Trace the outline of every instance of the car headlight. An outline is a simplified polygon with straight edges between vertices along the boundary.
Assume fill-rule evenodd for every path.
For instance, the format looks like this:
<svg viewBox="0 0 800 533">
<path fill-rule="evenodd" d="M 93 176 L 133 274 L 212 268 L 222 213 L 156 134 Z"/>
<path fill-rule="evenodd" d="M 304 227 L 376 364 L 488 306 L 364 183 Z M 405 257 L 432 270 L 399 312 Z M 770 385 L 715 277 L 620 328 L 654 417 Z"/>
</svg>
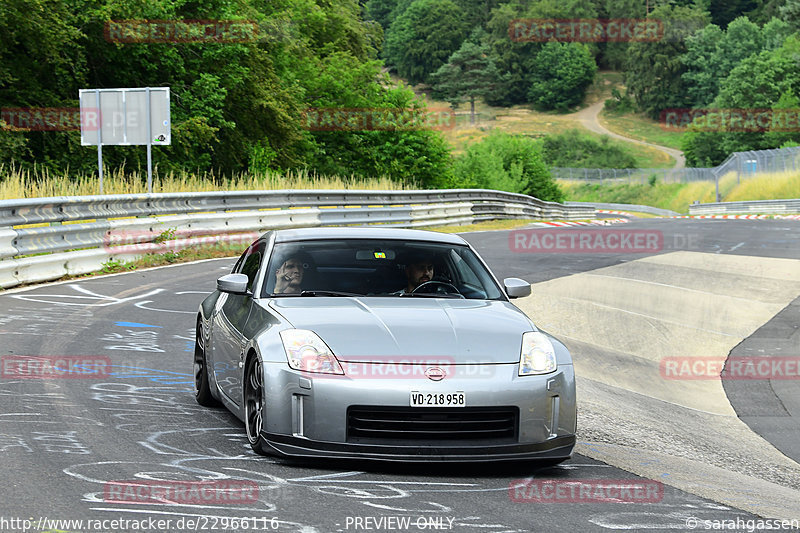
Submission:
<svg viewBox="0 0 800 533">
<path fill-rule="evenodd" d="M 547 336 L 540 332 L 527 332 L 523 334 L 518 376 L 546 374 L 557 370 L 557 362 L 554 348 L 551 342 Z"/>
<path fill-rule="evenodd" d="M 287 357 L 289 366 L 294 369 L 306 372 L 333 374 L 344 374 L 342 367 L 328 346 L 312 330 L 290 329 L 279 332 Z"/>
</svg>

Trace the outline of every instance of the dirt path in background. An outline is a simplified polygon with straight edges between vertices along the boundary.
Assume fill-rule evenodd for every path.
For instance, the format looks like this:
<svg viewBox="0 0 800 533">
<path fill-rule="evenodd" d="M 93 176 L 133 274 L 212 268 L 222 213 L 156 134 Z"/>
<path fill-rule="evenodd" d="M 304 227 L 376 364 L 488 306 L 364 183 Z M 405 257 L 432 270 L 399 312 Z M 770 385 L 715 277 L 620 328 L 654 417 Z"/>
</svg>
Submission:
<svg viewBox="0 0 800 533">
<path fill-rule="evenodd" d="M 602 134 L 621 140 L 654 148 L 669 155 L 675 159 L 676 163 L 674 169 L 685 168 L 685 158 L 682 151 L 667 147 L 623 136 L 606 129 L 598 120 L 598 116 L 604 105 L 604 101 L 602 100 L 578 112 L 568 115 L 564 115 L 565 118 L 572 118 L 579 122 L 582 126 L 591 131 Z"/>
</svg>

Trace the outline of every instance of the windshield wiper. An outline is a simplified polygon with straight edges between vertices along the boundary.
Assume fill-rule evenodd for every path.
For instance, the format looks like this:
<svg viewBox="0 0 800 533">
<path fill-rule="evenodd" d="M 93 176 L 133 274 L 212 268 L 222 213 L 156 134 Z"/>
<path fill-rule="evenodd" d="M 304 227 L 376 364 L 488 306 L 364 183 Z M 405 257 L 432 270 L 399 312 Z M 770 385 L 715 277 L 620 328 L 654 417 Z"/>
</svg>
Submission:
<svg viewBox="0 0 800 533">
<path fill-rule="evenodd" d="M 340 291 L 318 290 L 305 290 L 300 293 L 300 296 L 323 296 L 346 297 L 359 297 L 364 296 L 361 294 L 352 293 Z"/>
<path fill-rule="evenodd" d="M 415 297 L 438 298 L 456 298 L 461 299 L 465 298 L 463 295 L 454 293 L 407 293 L 403 292 L 398 296 L 405 297 Z"/>
</svg>

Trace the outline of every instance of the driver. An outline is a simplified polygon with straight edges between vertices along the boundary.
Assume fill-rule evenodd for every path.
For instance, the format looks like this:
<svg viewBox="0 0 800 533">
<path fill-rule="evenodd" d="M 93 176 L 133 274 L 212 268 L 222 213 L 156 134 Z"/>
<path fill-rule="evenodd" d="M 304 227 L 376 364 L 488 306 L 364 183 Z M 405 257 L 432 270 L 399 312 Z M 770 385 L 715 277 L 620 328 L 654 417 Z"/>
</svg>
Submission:
<svg viewBox="0 0 800 533">
<path fill-rule="evenodd" d="M 410 293 L 420 285 L 433 279 L 434 271 L 434 267 L 433 258 L 429 256 L 418 256 L 409 260 L 405 267 L 405 272 L 407 279 L 407 286 L 393 293 L 399 295 L 403 293 Z"/>
<path fill-rule="evenodd" d="M 276 278 L 274 293 L 278 294 L 283 293 L 296 293 L 301 292 L 300 287 L 302 283 L 305 270 L 305 265 L 300 254 L 295 254 L 287 258 L 275 272 Z"/>
</svg>

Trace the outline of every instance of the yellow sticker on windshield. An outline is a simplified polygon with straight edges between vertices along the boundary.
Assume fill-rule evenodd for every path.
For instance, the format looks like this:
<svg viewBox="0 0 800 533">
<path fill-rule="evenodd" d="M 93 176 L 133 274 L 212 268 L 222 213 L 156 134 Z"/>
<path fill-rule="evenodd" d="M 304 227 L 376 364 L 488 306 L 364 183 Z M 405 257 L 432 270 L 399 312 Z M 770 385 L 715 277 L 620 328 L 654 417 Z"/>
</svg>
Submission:
<svg viewBox="0 0 800 533">
<path fill-rule="evenodd" d="M 384 259 L 386 258 L 386 254 L 383 252 L 374 252 L 374 257 L 377 259 Z"/>
</svg>

